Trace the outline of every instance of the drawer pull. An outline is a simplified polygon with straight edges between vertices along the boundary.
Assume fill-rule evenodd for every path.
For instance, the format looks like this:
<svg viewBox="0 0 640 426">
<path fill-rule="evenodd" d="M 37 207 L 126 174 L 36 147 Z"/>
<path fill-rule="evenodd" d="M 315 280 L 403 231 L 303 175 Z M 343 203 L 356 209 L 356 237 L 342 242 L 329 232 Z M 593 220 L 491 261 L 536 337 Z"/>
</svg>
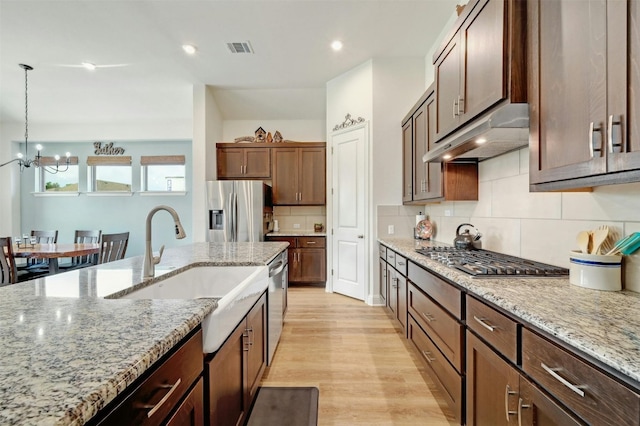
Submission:
<svg viewBox="0 0 640 426">
<path fill-rule="evenodd" d="M 316 244 L 316 242 L 314 241 L 308 241 L 305 243 L 311 245 L 312 244 Z"/>
<path fill-rule="evenodd" d="M 511 415 L 515 415 L 518 413 L 515 411 L 509 411 L 509 396 L 512 395 L 516 394 L 516 392 L 511 390 L 509 384 L 507 384 L 505 388 L 505 405 L 506 419 L 508 424 L 509 422 L 509 416 Z"/>
<path fill-rule="evenodd" d="M 434 319 L 430 314 L 427 314 L 423 312 L 421 312 L 421 315 L 429 322 L 435 321 L 435 317 Z"/>
<path fill-rule="evenodd" d="M 551 368 L 541 362 L 541 367 L 548 373 L 553 377 L 575 393 L 582 397 L 586 396 L 585 395 L 584 391 L 580 389 L 580 387 L 573 384 L 568 381 L 555 372 L 562 370 L 559 368 Z"/>
<path fill-rule="evenodd" d="M 478 318 L 477 316 L 473 316 L 474 320 L 476 321 L 485 328 L 492 332 L 497 328 L 494 326 L 492 326 L 486 323 L 484 318 Z"/>
<path fill-rule="evenodd" d="M 428 351 L 424 351 L 423 349 L 422 353 L 424 357 L 429 363 L 430 364 L 434 362 L 435 360 L 434 358 L 430 358 L 430 353 Z"/>
<path fill-rule="evenodd" d="M 526 409 L 531 408 L 531 405 L 527 404 L 523 404 L 523 399 L 521 398 L 519 398 L 518 407 L 518 426 L 522 426 L 522 409 Z"/>
<path fill-rule="evenodd" d="M 181 378 L 177 378 L 179 379 L 172 385 L 162 385 L 159 387 L 164 389 L 169 388 L 169 390 L 161 400 L 155 405 L 144 405 L 140 407 L 146 409 L 150 408 L 149 412 L 148 412 L 146 417 L 151 418 L 171 396 L 179 386 L 181 382 Z"/>
<path fill-rule="evenodd" d="M 397 265 L 404 266 L 405 264 L 405 262 L 400 261 L 396 262 L 399 264 Z"/>
</svg>

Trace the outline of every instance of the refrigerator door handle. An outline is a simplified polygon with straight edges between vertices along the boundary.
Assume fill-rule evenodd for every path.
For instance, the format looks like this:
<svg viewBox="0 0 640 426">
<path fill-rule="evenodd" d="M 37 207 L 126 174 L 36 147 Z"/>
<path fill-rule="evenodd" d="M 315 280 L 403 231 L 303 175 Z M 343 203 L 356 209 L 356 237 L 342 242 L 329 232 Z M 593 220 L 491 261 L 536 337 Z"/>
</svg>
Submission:
<svg viewBox="0 0 640 426">
<path fill-rule="evenodd" d="M 227 223 L 228 237 L 228 241 L 232 242 L 236 240 L 234 240 L 234 225 L 235 227 L 234 212 L 233 193 L 229 193 L 228 198 L 228 208 Z"/>
<path fill-rule="evenodd" d="M 232 241 L 237 243 L 238 239 L 238 218 L 237 193 L 234 192 L 232 195 L 232 203 L 233 231 L 233 236 Z"/>
</svg>

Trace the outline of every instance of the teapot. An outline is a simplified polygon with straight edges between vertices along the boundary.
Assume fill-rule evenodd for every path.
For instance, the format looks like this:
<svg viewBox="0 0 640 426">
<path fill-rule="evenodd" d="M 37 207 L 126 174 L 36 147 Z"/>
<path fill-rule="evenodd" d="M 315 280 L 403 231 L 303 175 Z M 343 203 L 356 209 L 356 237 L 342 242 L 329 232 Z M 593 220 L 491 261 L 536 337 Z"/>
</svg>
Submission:
<svg viewBox="0 0 640 426">
<path fill-rule="evenodd" d="M 482 235 L 472 224 L 466 223 L 462 223 L 456 230 L 456 236 L 453 243 L 456 248 L 461 249 L 477 249 L 481 248 L 481 243 L 480 239 Z M 462 227 L 469 226 L 475 231 L 474 235 L 471 234 L 469 229 L 465 229 L 463 233 L 460 233 Z"/>
</svg>

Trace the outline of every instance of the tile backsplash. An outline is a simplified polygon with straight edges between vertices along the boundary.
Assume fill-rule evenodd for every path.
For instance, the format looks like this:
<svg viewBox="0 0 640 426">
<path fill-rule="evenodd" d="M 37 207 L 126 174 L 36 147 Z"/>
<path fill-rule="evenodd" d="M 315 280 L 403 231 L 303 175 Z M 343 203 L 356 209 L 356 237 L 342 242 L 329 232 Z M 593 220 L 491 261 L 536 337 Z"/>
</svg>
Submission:
<svg viewBox="0 0 640 426">
<path fill-rule="evenodd" d="M 479 201 L 445 202 L 427 205 L 419 209 L 426 213 L 435 226 L 436 232 L 434 239 L 441 242 L 452 243 L 458 225 L 466 222 L 473 224 L 482 234 L 483 248 L 569 268 L 569 252 L 577 248 L 576 236 L 579 231 L 596 228 L 601 225 L 607 225 L 619 235 L 626 235 L 640 230 L 640 183 L 596 187 L 590 192 L 564 192 L 530 193 L 528 176 L 529 162 L 529 149 L 525 148 L 479 163 Z M 379 206 L 378 211 L 378 231 L 380 236 L 388 236 L 386 223 L 405 224 L 404 226 L 395 226 L 397 236 L 403 236 L 413 228 L 412 218 L 414 207 L 392 206 Z M 636 253 L 624 259 L 623 281 L 626 289 L 640 292 L 640 254 Z M 396 217 L 390 217 L 397 208 Z"/>
<path fill-rule="evenodd" d="M 322 223 L 326 227 L 326 206 L 274 206 L 273 219 L 278 220 L 280 230 L 314 230 L 314 223 Z M 299 225 L 297 229 L 295 225 Z"/>
</svg>

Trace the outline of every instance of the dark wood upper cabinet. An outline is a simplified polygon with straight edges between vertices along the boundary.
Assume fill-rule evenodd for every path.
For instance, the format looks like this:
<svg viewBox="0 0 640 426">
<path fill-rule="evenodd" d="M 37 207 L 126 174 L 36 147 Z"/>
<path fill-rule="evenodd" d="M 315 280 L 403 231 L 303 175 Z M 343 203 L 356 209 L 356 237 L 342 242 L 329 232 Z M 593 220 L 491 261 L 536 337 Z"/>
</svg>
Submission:
<svg viewBox="0 0 640 426">
<path fill-rule="evenodd" d="M 527 4 L 530 88 L 530 182 L 532 191 L 571 189 L 640 180 L 640 135 L 636 118 L 640 104 L 639 96 L 640 76 L 638 65 L 640 34 L 636 30 L 640 14 L 637 2 L 621 0 L 596 1 L 546 0 L 529 0 Z"/>
<path fill-rule="evenodd" d="M 257 146 L 243 147 L 233 146 L 233 143 L 231 147 L 217 147 L 217 173 L 218 179 L 269 179 L 271 176 L 271 151 L 262 147 Z"/>
<path fill-rule="evenodd" d="M 478 186 L 477 163 L 423 163 L 423 156 L 435 144 L 435 126 L 437 110 L 436 101 L 432 85 L 422 96 L 403 121 L 402 132 L 403 160 L 403 204 L 423 204 L 428 201 L 478 200 Z"/>
<path fill-rule="evenodd" d="M 296 147 L 273 147 L 273 171 L 272 175 L 273 187 L 273 205 L 325 205 L 326 201 L 326 151 L 325 144 L 310 143 L 306 144 L 300 144 Z"/>
<path fill-rule="evenodd" d="M 452 34 L 434 56 L 435 86 L 437 113 L 435 124 L 435 133 L 437 141 L 441 139 L 496 104 L 506 99 L 515 103 L 526 102 L 526 80 L 524 28 L 526 14 L 524 1 L 518 0 L 477 0 L 469 3 L 454 25 Z"/>
</svg>

